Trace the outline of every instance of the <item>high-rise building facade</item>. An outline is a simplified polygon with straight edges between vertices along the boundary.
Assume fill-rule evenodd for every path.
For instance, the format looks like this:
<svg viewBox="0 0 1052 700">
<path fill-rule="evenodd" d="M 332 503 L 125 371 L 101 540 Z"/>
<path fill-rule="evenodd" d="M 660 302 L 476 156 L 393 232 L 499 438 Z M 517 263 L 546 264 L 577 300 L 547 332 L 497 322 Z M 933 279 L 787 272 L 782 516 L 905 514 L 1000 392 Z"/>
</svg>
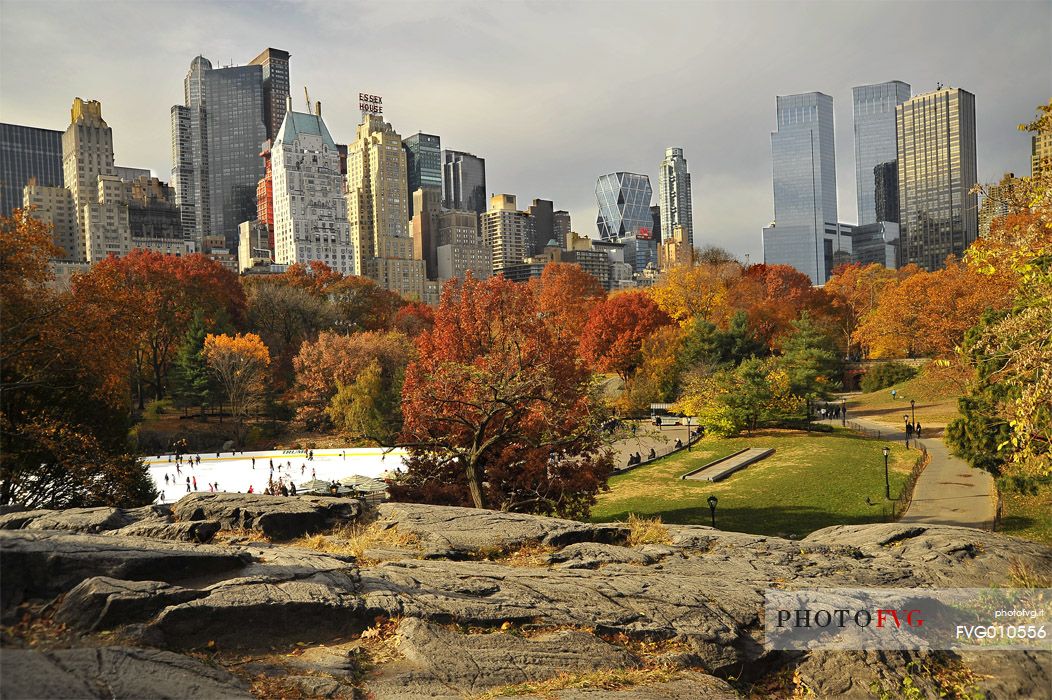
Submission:
<svg viewBox="0 0 1052 700">
<path fill-rule="evenodd" d="M 485 279 L 492 275 L 492 255 L 491 248 L 485 244 L 479 230 L 479 216 L 472 210 L 442 210 L 437 217 L 436 253 L 437 263 L 437 279 L 441 285 L 452 278 L 464 279 L 469 272 L 474 279 Z"/>
<path fill-rule="evenodd" d="M 339 155 L 334 142 L 320 115 L 295 112 L 289 108 L 271 148 L 274 212 L 275 261 L 280 264 L 307 263 L 318 260 L 344 275 L 357 274 L 342 181 L 339 171 Z"/>
<path fill-rule="evenodd" d="M 897 223 L 890 221 L 880 221 L 873 223 L 854 227 L 851 237 L 852 250 L 850 262 L 865 265 L 876 263 L 891 269 L 897 269 L 899 265 L 898 255 L 899 249 L 899 237 L 900 229 Z"/>
<path fill-rule="evenodd" d="M 204 57 L 198 56 L 192 62 L 184 82 L 184 105 L 172 108 L 173 182 L 184 217 L 184 234 L 196 241 L 201 241 L 205 235 L 223 235 L 229 250 L 236 250 L 239 240 L 239 223 L 257 218 L 256 196 L 258 183 L 264 172 L 264 164 L 259 155 L 261 145 L 267 137 L 264 115 L 263 66 L 253 65 L 216 68 Z"/>
<path fill-rule="evenodd" d="M 273 141 L 284 120 L 285 113 L 288 108 L 288 99 L 290 95 L 289 53 L 275 48 L 267 48 L 252 60 L 248 65 L 259 65 L 262 69 L 263 115 L 266 132 L 266 139 Z"/>
<path fill-rule="evenodd" d="M 487 210 L 487 200 L 485 160 L 467 152 L 444 150 L 442 154 L 442 166 L 443 208 L 450 209 L 473 210 L 480 215 Z"/>
<path fill-rule="evenodd" d="M 51 228 L 53 242 L 62 250 L 57 259 L 74 262 L 84 261 L 83 246 L 83 238 L 81 234 L 75 207 L 70 191 L 63 186 L 47 186 L 39 184 L 35 178 L 31 178 L 23 189 L 22 206 L 33 209 L 32 216 Z"/>
<path fill-rule="evenodd" d="M 552 201 L 539 199 L 534 199 L 527 209 L 530 219 L 530 229 L 527 256 L 540 255 L 553 239 L 557 240 L 560 246 L 564 244 L 556 235 L 554 225 L 554 207 Z"/>
<path fill-rule="evenodd" d="M 571 217 L 568 211 L 562 210 L 553 212 L 553 230 L 555 239 L 564 247 L 572 230 Z"/>
<path fill-rule="evenodd" d="M 414 259 L 424 259 L 427 279 L 433 280 L 438 279 L 437 247 L 438 243 L 438 216 L 443 211 L 441 204 L 442 199 L 441 188 L 431 185 L 427 185 L 412 192 L 411 199 L 413 214 L 410 224 L 411 234 L 413 241 Z"/>
<path fill-rule="evenodd" d="M 13 210 L 23 206 L 24 187 L 33 179 L 36 187 L 59 187 L 63 186 L 62 131 L 10 124 L 0 124 L 0 215 L 10 216 Z"/>
<path fill-rule="evenodd" d="M 930 271 L 943 268 L 947 255 L 961 256 L 978 235 L 977 197 L 970 191 L 977 181 L 975 105 L 974 94 L 959 88 L 944 88 L 916 96 L 897 107 L 897 146 L 901 246 L 900 264 L 914 263 Z"/>
<path fill-rule="evenodd" d="M 616 172 L 600 176 L 597 181 L 595 192 L 599 210 L 597 217 L 597 228 L 602 239 L 618 239 L 632 235 L 637 235 L 644 231 L 650 237 L 653 223 L 650 211 L 652 190 L 648 176 L 634 173 Z"/>
<path fill-rule="evenodd" d="M 853 87 L 853 108 L 857 206 L 859 225 L 898 219 L 878 219 L 876 212 L 874 170 L 880 164 L 895 160 L 897 151 L 895 112 L 897 106 L 911 98 L 911 86 L 901 81 L 890 81 L 883 83 Z"/>
<path fill-rule="evenodd" d="M 824 284 L 832 272 L 837 252 L 845 249 L 837 216 L 836 171 L 832 97 L 821 93 L 811 93 L 777 97 L 777 130 L 771 134 L 773 171 L 775 222 L 763 231 L 764 263 L 769 264 L 787 264 L 808 275 L 814 284 Z"/>
<path fill-rule="evenodd" d="M 440 137 L 436 135 L 417 133 L 404 139 L 403 144 L 406 151 L 407 163 L 408 198 L 410 219 L 414 215 L 413 202 L 413 193 L 424 187 L 437 188 L 440 193 L 443 181 Z"/>
<path fill-rule="evenodd" d="M 484 243 L 490 248 L 493 274 L 498 274 L 514 265 L 519 265 L 529 256 L 528 249 L 532 226 L 527 212 L 517 210 L 515 194 L 495 194 L 491 199 L 489 209 L 481 215 L 481 229 Z"/>
<path fill-rule="evenodd" d="M 666 148 L 665 157 L 659 167 L 659 203 L 660 241 L 672 239 L 675 227 L 679 226 L 683 228 L 686 246 L 693 247 L 693 229 L 691 179 L 682 148 Z"/>
<path fill-rule="evenodd" d="M 873 175 L 874 185 L 874 204 L 876 221 L 899 222 L 898 177 L 898 171 L 897 158 L 887 162 L 881 163 L 874 167 Z"/>
<path fill-rule="evenodd" d="M 348 145 L 346 190 L 348 219 L 355 250 L 355 273 L 370 277 L 382 287 L 408 297 L 423 300 L 427 281 L 425 261 L 414 257 L 414 243 L 409 231 L 408 194 L 406 155 L 400 135 L 378 114 L 363 114 L 363 121 L 358 127 L 355 142 Z"/>
<path fill-rule="evenodd" d="M 1034 178 L 1044 172 L 1048 172 L 1052 167 L 1052 131 L 1046 130 L 1032 135 L 1031 174 Z"/>
</svg>

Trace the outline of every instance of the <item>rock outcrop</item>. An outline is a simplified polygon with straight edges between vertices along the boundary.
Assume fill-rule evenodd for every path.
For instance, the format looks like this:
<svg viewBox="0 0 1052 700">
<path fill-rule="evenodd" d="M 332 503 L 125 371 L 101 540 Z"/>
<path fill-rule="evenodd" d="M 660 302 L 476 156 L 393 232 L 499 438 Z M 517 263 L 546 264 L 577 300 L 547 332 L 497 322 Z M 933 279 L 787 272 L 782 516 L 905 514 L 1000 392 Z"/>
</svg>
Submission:
<svg viewBox="0 0 1052 700">
<path fill-rule="evenodd" d="M 76 638 L 73 649 L 42 651 L 4 648 L 4 697 L 71 697 L 132 697 L 143 688 L 128 674 L 161 678 L 153 696 L 163 697 L 175 683 L 189 683 L 200 696 L 235 697 L 263 677 L 262 694 L 337 697 L 457 698 L 521 686 L 561 698 L 723 698 L 763 688 L 759 694 L 811 689 L 820 697 L 894 696 L 907 681 L 933 696 L 942 690 L 938 674 L 917 671 L 956 664 L 974 669 L 967 681 L 995 695 L 1045 697 L 1052 682 L 1050 653 L 1002 652 L 994 674 L 986 657 L 872 652 L 778 653 L 763 647 L 763 595 L 766 588 L 987 586 L 1004 583 L 1012 567 L 1052 573 L 1052 550 L 1032 543 L 967 528 L 889 524 L 827 528 L 798 541 L 721 531 L 703 526 L 669 526 L 663 543 L 631 546 L 626 525 L 588 523 L 459 508 L 384 503 L 371 517 L 368 561 L 349 555 L 363 545 L 341 539 L 363 513 L 358 500 L 319 497 L 285 498 L 202 494 L 189 496 L 167 510 L 59 513 L 31 511 L 0 516 L 3 608 L 9 622 L 27 613 L 44 625 L 59 623 Z M 188 526 L 202 523 L 257 530 L 276 539 L 337 527 L 331 537 L 278 544 L 243 538 L 220 545 L 195 543 Z M 213 665 L 230 667 L 240 679 L 174 652 L 207 651 Z M 195 697 L 185 689 L 169 697 Z"/>
</svg>

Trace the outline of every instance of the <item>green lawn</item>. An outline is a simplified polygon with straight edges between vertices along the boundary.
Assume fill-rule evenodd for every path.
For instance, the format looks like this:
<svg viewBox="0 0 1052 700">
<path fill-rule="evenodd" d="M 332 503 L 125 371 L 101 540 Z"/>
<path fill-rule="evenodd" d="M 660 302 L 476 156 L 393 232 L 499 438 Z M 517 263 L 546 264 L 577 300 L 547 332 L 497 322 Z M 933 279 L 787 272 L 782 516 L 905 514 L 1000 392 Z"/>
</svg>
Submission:
<svg viewBox="0 0 1052 700">
<path fill-rule="evenodd" d="M 1002 517 L 998 532 L 1052 545 L 1052 488 L 1043 488 L 1035 496 L 1006 491 L 1002 492 Z"/>
<path fill-rule="evenodd" d="M 626 520 L 631 512 L 644 517 L 660 516 L 665 523 L 710 524 L 710 513 L 706 499 L 711 495 L 718 496 L 717 526 L 722 529 L 772 535 L 801 537 L 825 526 L 884 521 L 883 506 L 866 504 L 866 497 L 878 504 L 884 499 L 883 441 L 871 440 L 841 429 L 833 433 L 806 433 L 774 430 L 746 438 L 702 440 L 691 453 L 682 452 L 610 479 L 608 492 L 601 494 L 590 515 L 593 521 Z M 776 453 L 716 483 L 678 479 L 683 473 L 745 447 L 773 447 Z M 897 497 L 918 453 L 893 442 L 891 457 L 891 497 Z"/>
<path fill-rule="evenodd" d="M 902 416 L 911 413 L 909 401 L 913 399 L 916 403 L 915 409 L 917 420 L 924 426 L 931 428 L 926 434 L 933 436 L 939 434 L 948 423 L 959 416 L 957 401 L 967 383 L 968 376 L 956 368 L 943 368 L 930 363 L 914 378 L 871 393 L 854 395 L 848 398 L 849 417 L 864 417 L 897 426 L 902 426 Z M 891 396 L 891 389 L 897 390 L 896 399 Z"/>
</svg>

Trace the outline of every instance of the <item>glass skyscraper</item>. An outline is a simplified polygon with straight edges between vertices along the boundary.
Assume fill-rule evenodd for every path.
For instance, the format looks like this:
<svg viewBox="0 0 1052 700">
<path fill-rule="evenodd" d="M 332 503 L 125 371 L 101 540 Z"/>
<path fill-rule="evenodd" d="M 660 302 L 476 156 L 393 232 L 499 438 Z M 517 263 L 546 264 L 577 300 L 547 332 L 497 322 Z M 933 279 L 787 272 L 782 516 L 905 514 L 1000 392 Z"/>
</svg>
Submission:
<svg viewBox="0 0 1052 700">
<path fill-rule="evenodd" d="M 874 170 L 877 166 L 895 159 L 897 146 L 895 113 L 898 105 L 911 98 L 911 86 L 899 80 L 884 83 L 853 87 L 854 143 L 855 147 L 856 191 L 859 224 L 864 225 L 877 222 L 876 212 Z"/>
<path fill-rule="evenodd" d="M 485 160 L 469 153 L 445 149 L 442 153 L 442 177 L 443 209 L 470 210 L 482 215 L 487 209 L 488 203 L 486 185 Z"/>
<path fill-rule="evenodd" d="M 262 67 L 264 110 L 264 121 L 266 129 L 266 138 L 270 140 L 275 139 L 284 119 L 290 94 L 289 53 L 280 49 L 267 48 L 251 61 L 249 65 L 258 65 Z"/>
<path fill-rule="evenodd" d="M 414 215 L 413 204 L 413 192 L 424 187 L 435 188 L 440 191 L 443 183 L 440 137 L 435 135 L 418 133 L 403 139 L 403 146 L 406 152 L 407 162 L 408 197 L 410 219 Z"/>
<path fill-rule="evenodd" d="M 264 122 L 263 67 L 258 64 L 214 69 L 208 60 L 200 56 L 192 62 L 184 83 L 185 105 L 172 107 L 173 172 L 172 180 L 183 215 L 184 234 L 199 242 L 207 235 L 223 235 L 229 250 L 235 251 L 239 241 L 239 223 L 257 218 L 256 194 L 258 182 L 264 174 L 264 164 L 259 152 L 267 134 Z"/>
<path fill-rule="evenodd" d="M 652 189 L 648 175 L 623 172 L 616 172 L 600 176 L 597 181 L 595 192 L 599 209 L 597 220 L 597 225 L 600 236 L 603 240 L 618 239 L 633 235 L 640 235 L 642 230 L 645 238 L 649 238 L 655 236 L 651 230 L 653 221 L 650 212 Z"/>
<path fill-rule="evenodd" d="M 0 124 L 0 214 L 9 217 L 13 210 L 23 206 L 23 189 L 31 178 L 35 178 L 39 186 L 60 187 L 64 185 L 62 139 L 62 131 L 10 124 Z"/>
<path fill-rule="evenodd" d="M 850 249 L 850 243 L 837 219 L 836 172 L 832 97 L 818 92 L 777 97 L 777 131 L 771 134 L 772 150 L 775 222 L 763 231 L 764 263 L 790 265 L 810 277 L 814 284 L 824 284 L 834 267 L 837 254 Z"/>
<path fill-rule="evenodd" d="M 693 248 L 693 231 L 691 177 L 687 169 L 687 163 L 683 155 L 683 148 L 666 148 L 665 157 L 660 166 L 659 182 L 660 220 L 660 240 L 672 240 L 674 226 L 683 226 L 686 232 L 686 243 L 689 248 Z"/>
<path fill-rule="evenodd" d="M 899 202 L 901 233 L 900 264 L 914 263 L 930 271 L 942 268 L 948 255 L 960 256 L 978 235 L 978 211 L 976 194 L 970 192 L 977 181 L 976 158 L 975 100 L 973 93 L 957 88 L 947 88 L 914 97 L 898 106 L 896 111 Z"/>
</svg>

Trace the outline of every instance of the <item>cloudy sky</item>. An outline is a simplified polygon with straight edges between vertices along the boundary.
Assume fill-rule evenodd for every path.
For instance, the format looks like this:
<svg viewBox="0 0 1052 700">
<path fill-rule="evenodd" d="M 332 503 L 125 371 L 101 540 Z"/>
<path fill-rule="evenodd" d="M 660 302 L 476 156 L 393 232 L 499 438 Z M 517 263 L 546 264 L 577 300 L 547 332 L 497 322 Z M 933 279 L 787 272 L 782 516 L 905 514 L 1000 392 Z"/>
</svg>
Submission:
<svg viewBox="0 0 1052 700">
<path fill-rule="evenodd" d="M 117 164 L 149 168 L 166 181 L 171 168 L 169 110 L 183 99 L 182 82 L 192 57 L 201 53 L 216 65 L 245 64 L 267 45 L 290 51 L 294 107 L 303 111 L 305 84 L 337 141 L 353 140 L 359 91 L 383 95 L 387 118 L 403 136 L 422 131 L 441 135 L 443 145 L 486 157 L 489 191 L 516 193 L 522 203 L 540 196 L 571 212 L 575 230 L 596 236 L 594 186 L 597 175 L 621 169 L 649 174 L 656 188 L 656 172 L 666 146 L 683 146 L 693 177 L 695 240 L 761 258 L 760 230 L 773 216 L 770 151 L 776 95 L 818 90 L 834 96 L 840 220 L 856 221 L 850 87 L 895 79 L 911 83 L 915 94 L 933 90 L 938 81 L 976 93 L 979 178 L 992 181 L 1005 171 L 1029 172 L 1029 138 L 1015 129 L 1052 95 L 1052 2 L 891 2 L 496 2 L 216 2 L 63 2 L 0 0 L 0 121 L 64 130 L 73 96 L 99 100 L 113 132 Z"/>
</svg>

